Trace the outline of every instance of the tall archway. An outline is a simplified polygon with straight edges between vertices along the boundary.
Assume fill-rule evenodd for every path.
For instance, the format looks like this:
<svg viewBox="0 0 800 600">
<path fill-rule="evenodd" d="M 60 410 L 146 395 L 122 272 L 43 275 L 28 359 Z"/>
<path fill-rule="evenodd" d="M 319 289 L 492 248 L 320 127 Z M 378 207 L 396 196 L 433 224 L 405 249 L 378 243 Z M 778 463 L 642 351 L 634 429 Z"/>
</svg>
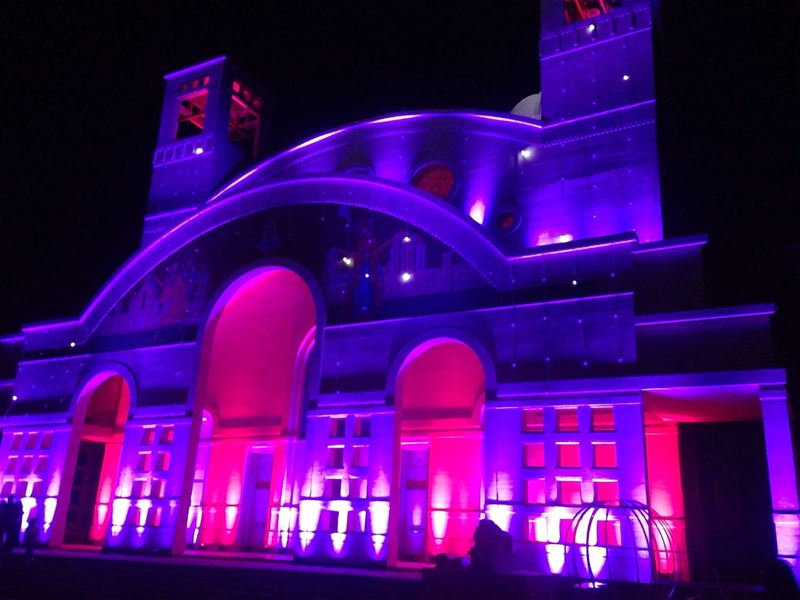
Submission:
<svg viewBox="0 0 800 600">
<path fill-rule="evenodd" d="M 396 381 L 395 464 L 392 497 L 394 532 L 393 553 L 398 561 L 422 561 L 441 552 L 464 556 L 472 545 L 472 536 L 480 518 L 482 499 L 482 411 L 485 399 L 486 377 L 483 365 L 475 351 L 462 341 L 450 338 L 436 338 L 421 344 L 408 355 L 400 367 Z"/>
<path fill-rule="evenodd" d="M 317 328 L 317 305 L 307 282 L 294 271 L 278 265 L 253 269 L 230 284 L 219 298 L 210 314 L 203 334 L 195 411 L 196 418 L 205 418 L 206 427 L 194 473 L 192 496 L 203 499 L 190 517 L 190 545 L 201 548 L 233 548 L 256 551 L 277 546 L 280 538 L 279 522 L 290 528 L 283 517 L 297 503 L 293 493 L 291 444 L 297 439 L 308 357 L 315 344 Z M 284 534 L 282 543 L 289 544 Z"/>
<path fill-rule="evenodd" d="M 111 518 L 111 504 L 116 486 L 126 423 L 129 412 L 132 391 L 128 379 L 118 372 L 110 370 L 95 374 L 85 384 L 78 395 L 73 416 L 73 428 L 66 460 L 65 480 L 68 484 L 61 487 L 58 503 L 59 518 L 53 536 L 53 543 L 102 545 Z"/>
</svg>

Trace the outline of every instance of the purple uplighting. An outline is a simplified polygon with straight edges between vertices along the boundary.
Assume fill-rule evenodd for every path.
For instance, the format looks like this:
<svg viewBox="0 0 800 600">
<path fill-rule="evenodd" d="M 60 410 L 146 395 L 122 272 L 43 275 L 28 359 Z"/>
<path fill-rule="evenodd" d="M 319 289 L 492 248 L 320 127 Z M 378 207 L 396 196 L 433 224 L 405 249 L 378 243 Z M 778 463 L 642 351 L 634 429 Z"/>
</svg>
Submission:
<svg viewBox="0 0 800 600">
<path fill-rule="evenodd" d="M 49 547 L 90 546 L 118 552 L 245 554 L 328 564 L 420 568 L 440 554 L 467 559 L 478 523 L 487 518 L 512 539 L 514 565 L 521 571 L 577 577 L 589 588 L 617 579 L 647 583 L 732 579 L 757 560 L 783 559 L 800 574 L 800 515 L 786 372 L 772 354 L 772 304 L 708 308 L 702 285 L 704 236 L 663 239 L 653 63 L 653 22 L 650 1 L 601 2 L 542 0 L 541 115 L 460 110 L 396 113 L 342 125 L 264 158 L 268 94 L 224 56 L 167 74 L 142 244 L 73 319 L 27 325 L 0 343 L 15 350 L 12 379 L 0 381 L 0 481 L 2 496 L 15 495 Z M 713 540 L 728 518 L 730 556 L 724 558 Z"/>
</svg>

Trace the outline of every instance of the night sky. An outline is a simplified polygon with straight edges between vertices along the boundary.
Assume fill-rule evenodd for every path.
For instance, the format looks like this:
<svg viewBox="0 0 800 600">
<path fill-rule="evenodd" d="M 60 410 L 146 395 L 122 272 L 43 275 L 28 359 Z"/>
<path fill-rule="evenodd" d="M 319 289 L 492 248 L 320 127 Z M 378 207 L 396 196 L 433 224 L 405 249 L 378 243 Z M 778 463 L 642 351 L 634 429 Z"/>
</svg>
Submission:
<svg viewBox="0 0 800 600">
<path fill-rule="evenodd" d="M 23 323 L 77 315 L 107 279 L 138 248 L 162 97 L 162 74 L 224 53 L 260 80 L 274 98 L 274 121 L 267 150 L 270 154 L 322 130 L 384 113 L 431 108 L 468 108 L 507 111 L 521 98 L 538 90 L 538 3 L 534 0 L 475 3 L 430 0 L 426 2 L 174 2 L 26 3 L 7 4 L 3 14 L 2 135 L 4 154 L 0 211 L 0 332 L 13 332 Z M 665 229 L 668 237 L 708 232 L 712 242 L 706 252 L 707 294 L 709 306 L 776 301 L 783 309 L 776 326 L 780 344 L 800 337 L 791 333 L 800 302 L 800 219 L 793 213 L 800 176 L 797 127 L 800 19 L 792 2 L 665 0 L 658 52 L 658 111 Z"/>
</svg>

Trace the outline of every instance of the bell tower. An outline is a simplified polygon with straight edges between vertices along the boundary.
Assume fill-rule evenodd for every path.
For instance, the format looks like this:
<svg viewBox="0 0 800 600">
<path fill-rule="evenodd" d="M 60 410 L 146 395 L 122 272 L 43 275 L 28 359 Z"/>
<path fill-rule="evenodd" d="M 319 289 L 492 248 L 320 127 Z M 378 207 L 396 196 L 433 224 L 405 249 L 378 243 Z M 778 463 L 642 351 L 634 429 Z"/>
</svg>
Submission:
<svg viewBox="0 0 800 600">
<path fill-rule="evenodd" d="M 142 243 L 146 245 L 189 215 L 193 210 L 202 205 L 214 190 L 233 174 L 240 171 L 257 158 L 265 133 L 264 121 L 265 97 L 261 89 L 225 57 L 218 57 L 208 61 L 165 75 L 166 86 L 157 143 L 153 159 L 153 169 Z"/>
</svg>

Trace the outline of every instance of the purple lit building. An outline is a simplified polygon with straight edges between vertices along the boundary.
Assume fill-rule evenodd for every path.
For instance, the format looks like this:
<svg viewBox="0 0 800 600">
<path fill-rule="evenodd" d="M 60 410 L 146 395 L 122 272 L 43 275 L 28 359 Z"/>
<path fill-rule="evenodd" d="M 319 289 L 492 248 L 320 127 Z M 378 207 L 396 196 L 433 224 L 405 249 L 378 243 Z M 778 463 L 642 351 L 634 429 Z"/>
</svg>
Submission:
<svg viewBox="0 0 800 600">
<path fill-rule="evenodd" d="M 0 474 L 3 496 L 16 493 L 51 547 L 92 546 L 121 551 L 164 553 L 248 552 L 330 563 L 416 565 L 439 553 L 466 557 L 479 519 L 489 518 L 513 536 L 516 569 L 608 579 L 751 579 L 753 565 L 778 555 L 800 571 L 800 510 L 784 369 L 774 361 L 770 329 L 771 305 L 708 308 L 703 304 L 702 255 L 706 237 L 663 239 L 653 67 L 653 14 L 649 1 L 542 0 L 541 93 L 507 114 L 455 111 L 385 115 L 322 133 L 264 161 L 258 154 L 269 128 L 264 91 L 223 56 L 167 75 L 142 245 L 75 319 L 27 326 L 0 339 Z"/>
</svg>

